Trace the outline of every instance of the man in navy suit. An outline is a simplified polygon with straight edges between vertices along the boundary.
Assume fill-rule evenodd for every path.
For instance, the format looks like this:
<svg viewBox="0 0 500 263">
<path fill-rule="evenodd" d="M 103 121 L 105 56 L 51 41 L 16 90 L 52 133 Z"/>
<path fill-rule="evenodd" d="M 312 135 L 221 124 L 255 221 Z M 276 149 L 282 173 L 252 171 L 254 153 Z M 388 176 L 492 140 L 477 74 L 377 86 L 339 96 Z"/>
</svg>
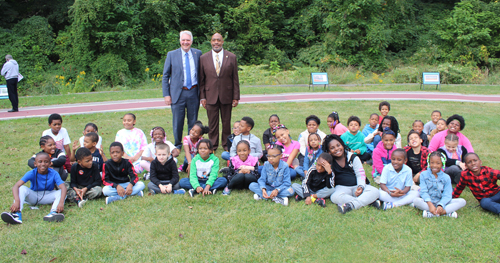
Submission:
<svg viewBox="0 0 500 263">
<path fill-rule="evenodd" d="M 180 42 L 181 48 L 168 52 L 164 66 L 162 86 L 164 99 L 166 105 L 171 107 L 173 118 L 173 130 L 175 142 L 175 146 L 180 149 L 182 146 L 184 119 L 187 112 L 188 127 L 188 131 L 193 127 L 198 118 L 198 113 L 200 102 L 199 95 L 198 80 L 199 60 L 201 55 L 201 51 L 197 49 L 191 48 L 193 40 L 191 31 L 182 31 L 180 34 Z"/>
</svg>

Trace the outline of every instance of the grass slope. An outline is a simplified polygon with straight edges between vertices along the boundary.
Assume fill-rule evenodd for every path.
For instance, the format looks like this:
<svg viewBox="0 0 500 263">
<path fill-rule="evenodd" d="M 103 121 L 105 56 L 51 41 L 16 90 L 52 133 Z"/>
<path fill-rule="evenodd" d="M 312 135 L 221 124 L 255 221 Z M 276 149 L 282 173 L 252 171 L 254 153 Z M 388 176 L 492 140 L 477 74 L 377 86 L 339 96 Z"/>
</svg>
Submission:
<svg viewBox="0 0 500 263">
<path fill-rule="evenodd" d="M 24 209 L 22 226 L 12 226 L 1 223 L 2 240 L 0 247 L 2 261 L 58 261 L 133 262 L 156 261 L 201 261 L 205 262 L 236 261 L 248 262 L 319 261 L 411 261 L 498 261 L 500 246 L 498 242 L 498 216 L 483 211 L 468 189 L 462 195 L 467 201 L 467 206 L 458 211 L 459 218 L 455 220 L 449 218 L 423 219 L 420 211 L 409 207 L 403 207 L 384 212 L 368 207 L 341 216 L 330 201 L 325 210 L 315 205 L 309 206 L 294 201 L 287 207 L 264 201 L 255 202 L 250 191 L 235 191 L 229 196 L 216 195 L 207 197 L 171 196 L 157 196 L 134 197 L 106 206 L 103 199 L 88 202 L 82 210 L 67 201 L 65 208 L 66 221 L 59 223 L 45 223 L 41 218 L 48 213 L 50 206 L 40 206 L 39 210 Z M 428 120 L 433 109 L 440 109 L 445 117 L 455 113 L 461 113 L 466 119 L 465 133 L 485 164 L 499 169 L 500 162 L 496 149 L 500 148 L 500 142 L 496 137 L 500 128 L 495 124 L 500 105 L 492 104 L 412 101 L 391 102 L 391 114 L 399 120 L 403 139 L 415 119 Z M 341 102 L 250 104 L 238 106 L 233 112 L 233 121 L 249 114 L 257 123 L 252 133 L 260 137 L 263 131 L 268 128 L 267 120 L 270 114 L 277 113 L 294 138 L 305 129 L 304 118 L 314 112 L 324 121 L 319 128 L 327 133 L 326 116 L 333 110 L 338 111 L 344 124 L 350 115 L 360 116 L 364 126 L 370 113 L 377 112 L 377 101 L 343 101 Z M 11 186 L 29 169 L 26 164 L 29 157 L 38 150 L 38 140 L 42 131 L 48 128 L 46 118 L 33 118 L 0 122 L 3 138 L 0 142 L 1 173 L 0 178 L 0 202 L 3 211 L 7 211 L 12 202 Z M 122 129 L 121 118 L 123 113 L 96 114 L 64 116 L 63 126 L 68 129 L 71 139 L 77 141 L 87 121 L 98 124 L 106 152 L 118 129 Z M 148 133 L 156 125 L 164 126 L 171 141 L 171 114 L 169 110 L 137 111 L 137 127 Z M 200 108 L 200 119 L 206 124 L 206 112 Z M 365 166 L 368 175 L 372 167 Z M 28 252 L 21 256 L 23 248 Z M 220 157 L 220 150 L 215 153 Z"/>
</svg>

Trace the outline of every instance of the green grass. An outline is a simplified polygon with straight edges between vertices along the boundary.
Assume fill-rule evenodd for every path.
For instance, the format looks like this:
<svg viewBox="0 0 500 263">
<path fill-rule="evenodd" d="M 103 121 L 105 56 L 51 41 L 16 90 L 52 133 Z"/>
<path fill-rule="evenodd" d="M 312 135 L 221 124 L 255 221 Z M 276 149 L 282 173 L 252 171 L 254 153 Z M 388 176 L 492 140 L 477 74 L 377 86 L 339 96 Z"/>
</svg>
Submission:
<svg viewBox="0 0 500 263">
<path fill-rule="evenodd" d="M 43 106 L 61 104 L 86 103 L 95 102 L 114 101 L 140 99 L 153 99 L 162 98 L 162 91 L 160 85 L 155 89 L 150 89 L 151 85 L 146 86 L 140 86 L 132 90 L 122 90 L 102 92 L 79 93 L 59 95 L 21 96 L 19 99 L 19 106 L 22 111 L 22 107 Z M 337 86 L 331 85 L 329 91 L 335 92 L 373 92 L 396 91 L 408 91 L 417 92 L 422 90 L 418 84 L 405 84 L 401 85 L 395 84 L 366 85 L 360 84 L 355 86 Z M 254 94 L 276 94 L 283 93 L 312 92 L 307 86 L 270 86 L 241 86 L 241 95 Z M 441 85 L 441 92 L 452 92 L 466 94 L 487 94 L 496 95 L 500 94 L 500 86 L 492 85 Z M 10 100 L 0 100 L 0 109 L 7 109 L 11 108 Z M 440 92 L 433 86 L 427 86 L 424 91 L 435 92 Z M 314 92 L 319 92 L 328 91 L 322 86 L 315 86 Z"/>
<path fill-rule="evenodd" d="M 231 261 L 257 262 L 310 261 L 330 262 L 341 261 L 409 261 L 413 262 L 444 261 L 472 261 L 487 262 L 498 261 L 500 246 L 498 239 L 498 217 L 482 210 L 468 189 L 461 196 L 467 200 L 467 206 L 458 211 L 459 218 L 454 220 L 449 218 L 423 219 L 420 211 L 406 206 L 383 212 L 367 207 L 341 216 L 330 201 L 324 209 L 314 205 L 310 206 L 292 201 L 288 208 L 270 202 L 254 201 L 250 191 L 235 191 L 229 196 L 216 195 L 207 197 L 169 196 L 158 195 L 132 198 L 106 206 L 103 199 L 88 202 L 82 210 L 68 202 L 65 207 L 66 220 L 61 223 L 46 223 L 41 219 L 51 208 L 46 205 L 31 211 L 27 205 L 23 214 L 23 224 L 19 226 L 0 224 L 2 239 L 0 246 L 2 261 L 47 261 L 57 258 L 54 262 L 99 262 L 208 261 L 212 262 Z M 497 150 L 500 146 L 497 136 L 500 128 L 496 124 L 500 104 L 408 101 L 393 101 L 390 113 L 399 120 L 403 139 L 414 119 L 428 120 L 433 109 L 440 109 L 445 117 L 455 113 L 463 114 L 466 121 L 465 133 L 486 166 L 500 168 Z M 294 138 L 305 129 L 304 118 L 310 114 L 316 114 L 323 120 L 320 129 L 326 132 L 326 116 L 333 110 L 339 111 L 342 123 L 351 115 L 358 115 L 365 124 L 371 112 L 377 112 L 378 101 L 344 101 L 338 102 L 252 104 L 240 105 L 233 111 L 233 121 L 249 114 L 257 123 L 252 133 L 261 137 L 263 131 L 268 128 L 267 120 L 270 114 L 277 113 Z M 12 202 L 11 186 L 28 170 L 27 159 L 38 150 L 38 138 L 47 127 L 46 118 L 32 118 L 0 122 L 3 138 L 0 142 L 1 153 L 0 200 L 2 210 L 7 211 Z M 79 138 L 86 122 L 96 122 L 105 147 L 110 144 L 118 130 L 122 128 L 121 113 L 100 114 L 76 115 L 64 116 L 63 126 L 68 129 L 72 141 Z M 137 127 L 148 133 L 151 128 L 157 125 L 164 126 L 171 141 L 171 110 L 137 111 Z M 200 108 L 200 119 L 206 124 L 206 112 Z M 368 175 L 372 167 L 365 166 Z M 28 252 L 21 256 L 23 248 Z M 220 150 L 215 153 L 220 157 Z"/>
</svg>

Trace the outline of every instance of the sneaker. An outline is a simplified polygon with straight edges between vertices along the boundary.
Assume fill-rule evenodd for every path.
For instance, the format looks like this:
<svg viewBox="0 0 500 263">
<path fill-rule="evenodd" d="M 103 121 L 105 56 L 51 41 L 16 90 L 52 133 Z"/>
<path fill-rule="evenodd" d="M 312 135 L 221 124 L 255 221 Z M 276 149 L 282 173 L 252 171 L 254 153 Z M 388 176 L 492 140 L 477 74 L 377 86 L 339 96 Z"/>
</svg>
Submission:
<svg viewBox="0 0 500 263">
<path fill-rule="evenodd" d="M 150 173 L 148 172 L 146 172 L 143 177 L 143 180 L 149 180 L 150 176 Z"/>
<path fill-rule="evenodd" d="M 296 195 L 295 197 L 295 201 L 298 202 L 304 200 L 304 198 L 299 195 Z"/>
<path fill-rule="evenodd" d="M 79 200 L 77 204 L 79 208 L 82 208 L 88 200 L 84 199 L 85 200 Z"/>
<path fill-rule="evenodd" d="M 149 189 L 149 193 L 152 195 L 155 195 L 156 193 L 153 189 Z"/>
<path fill-rule="evenodd" d="M 374 182 L 379 185 L 380 185 L 380 176 L 378 176 L 374 178 Z"/>
<path fill-rule="evenodd" d="M 409 204 L 410 207 L 415 208 L 415 206 L 413 202 Z"/>
<path fill-rule="evenodd" d="M 144 196 L 144 194 L 142 190 L 137 194 L 137 196 L 142 197 Z"/>
<path fill-rule="evenodd" d="M 391 209 L 395 207 L 393 203 L 391 202 L 384 202 L 383 206 L 383 210 L 386 210 Z"/>
<path fill-rule="evenodd" d="M 281 204 L 285 206 L 289 205 L 288 204 L 288 198 L 286 197 L 284 198 L 276 197 L 271 200 L 274 201 L 276 203 Z"/>
<path fill-rule="evenodd" d="M 173 190 L 173 194 L 184 194 L 187 192 L 183 189 L 178 189 L 180 190 Z"/>
<path fill-rule="evenodd" d="M 215 190 L 211 191 L 213 196 L 214 194 L 215 196 L 215 194 L 217 190 L 218 189 L 213 189 Z"/>
<path fill-rule="evenodd" d="M 422 215 L 423 215 L 424 218 L 426 218 L 439 217 L 439 215 L 435 215 L 430 212 L 431 211 L 424 210 Z"/>
<path fill-rule="evenodd" d="M 256 200 L 257 201 L 262 199 L 259 195 L 255 194 L 254 195 L 254 200 Z"/>
<path fill-rule="evenodd" d="M 371 204 L 369 204 L 377 209 L 382 209 L 383 205 L 384 205 L 383 202 L 379 201 L 381 200 L 377 200 Z"/>
<path fill-rule="evenodd" d="M 22 224 L 22 217 L 21 212 L 17 212 L 13 213 L 9 212 L 3 212 L 1 215 L 1 219 L 5 222 L 11 224 Z"/>
<path fill-rule="evenodd" d="M 227 167 L 223 167 L 225 168 L 221 168 L 219 171 L 219 173 L 227 174 L 229 172 L 229 168 Z"/>
<path fill-rule="evenodd" d="M 48 215 L 44 216 L 43 219 L 44 221 L 53 222 L 60 222 L 64 220 L 65 216 L 61 213 L 56 213 L 55 211 L 51 211 Z"/>
<path fill-rule="evenodd" d="M 190 189 L 188 192 L 190 196 L 191 197 L 195 197 L 193 196 L 197 194 L 197 193 L 195 189 Z"/>
<path fill-rule="evenodd" d="M 230 195 L 231 191 L 227 186 L 226 186 L 223 191 L 222 195 Z"/>
<path fill-rule="evenodd" d="M 458 214 L 455 212 L 453 212 L 446 215 L 449 217 L 456 218 L 458 217 Z"/>
<path fill-rule="evenodd" d="M 113 202 L 120 200 L 123 200 L 121 199 L 123 198 L 118 195 L 114 195 L 116 196 L 112 196 L 106 197 L 105 202 L 106 206 L 107 205 Z"/>
<path fill-rule="evenodd" d="M 319 205 L 324 208 L 326 207 L 326 203 L 324 199 L 323 198 L 319 198 L 315 200 L 315 203 Z"/>
<path fill-rule="evenodd" d="M 183 170 L 183 165 L 181 164 L 178 169 L 178 172 L 182 172 Z"/>
<path fill-rule="evenodd" d="M 344 214 L 352 210 L 353 210 L 353 208 L 351 204 L 352 203 L 345 203 L 347 204 L 338 205 L 338 211 L 342 214 Z"/>
</svg>

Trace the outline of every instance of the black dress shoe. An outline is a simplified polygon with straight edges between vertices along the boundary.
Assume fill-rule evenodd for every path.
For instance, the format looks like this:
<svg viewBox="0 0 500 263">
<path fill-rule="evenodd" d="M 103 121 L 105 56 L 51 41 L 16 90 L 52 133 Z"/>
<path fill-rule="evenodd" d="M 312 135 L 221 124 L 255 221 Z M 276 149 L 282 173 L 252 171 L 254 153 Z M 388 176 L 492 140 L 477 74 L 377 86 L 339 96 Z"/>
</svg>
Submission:
<svg viewBox="0 0 500 263">
<path fill-rule="evenodd" d="M 20 110 L 16 110 L 13 109 L 9 110 L 7 111 L 9 112 L 18 112 Z"/>
</svg>

